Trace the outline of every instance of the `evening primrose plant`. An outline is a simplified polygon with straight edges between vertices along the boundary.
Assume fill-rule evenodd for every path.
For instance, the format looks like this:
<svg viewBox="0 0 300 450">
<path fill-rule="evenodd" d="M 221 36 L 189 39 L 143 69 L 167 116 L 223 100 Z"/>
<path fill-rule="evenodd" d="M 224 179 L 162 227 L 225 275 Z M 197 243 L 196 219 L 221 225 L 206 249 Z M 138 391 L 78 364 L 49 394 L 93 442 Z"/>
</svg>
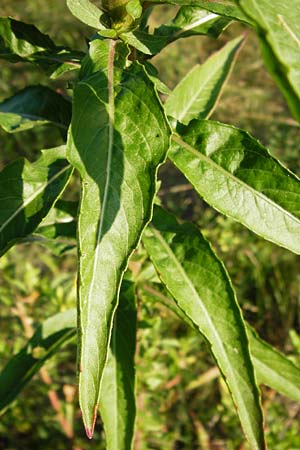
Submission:
<svg viewBox="0 0 300 450">
<path fill-rule="evenodd" d="M 136 294 L 145 283 L 154 283 L 157 291 L 163 290 L 173 302 L 168 305 L 185 322 L 204 336 L 232 397 L 246 438 L 252 449 L 265 449 L 264 426 L 258 383 L 265 384 L 295 400 L 300 402 L 300 371 L 289 359 L 262 340 L 244 320 L 226 268 L 198 227 L 191 223 L 183 223 L 160 206 L 157 196 L 157 170 L 168 159 L 183 173 L 198 194 L 217 211 L 236 220 L 261 237 L 300 255 L 300 179 L 273 157 L 266 148 L 247 132 L 226 124 L 209 120 L 244 41 L 244 36 L 235 38 L 201 64 L 194 66 L 172 91 L 161 81 L 151 58 L 175 40 L 201 35 L 216 39 L 235 20 L 255 30 L 261 45 L 264 62 L 284 95 L 294 118 L 300 119 L 300 11 L 295 0 L 291 0 L 288 6 L 277 0 L 227 0 L 173 0 L 167 1 L 105 0 L 98 6 L 88 0 L 66 0 L 72 14 L 93 29 L 86 53 L 58 45 L 35 27 L 9 17 L 0 17 L 0 57 L 12 63 L 25 62 L 36 64 L 54 80 L 70 72 L 76 73 L 72 96 L 41 85 L 29 86 L 0 103 L 0 124 L 6 132 L 15 133 L 41 125 L 52 125 L 59 129 L 66 144 L 43 151 L 34 163 L 19 158 L 4 168 L 0 175 L 0 250 L 2 254 L 19 242 L 37 242 L 61 253 L 76 245 L 78 250 L 78 310 L 67 310 L 45 321 L 20 353 L 11 359 L 0 374 L 0 408 L 3 413 L 46 360 L 77 334 L 78 352 L 79 401 L 87 437 L 92 439 L 97 416 L 100 411 L 109 450 L 131 449 L 133 444 L 135 415 L 135 370 L 134 359 L 137 333 Z M 149 25 L 153 8 L 162 2 L 174 5 L 174 18 L 152 30 Z M 81 177 L 81 193 L 79 205 L 61 198 L 75 172 Z M 35 348 L 44 349 L 37 358 Z"/>
</svg>

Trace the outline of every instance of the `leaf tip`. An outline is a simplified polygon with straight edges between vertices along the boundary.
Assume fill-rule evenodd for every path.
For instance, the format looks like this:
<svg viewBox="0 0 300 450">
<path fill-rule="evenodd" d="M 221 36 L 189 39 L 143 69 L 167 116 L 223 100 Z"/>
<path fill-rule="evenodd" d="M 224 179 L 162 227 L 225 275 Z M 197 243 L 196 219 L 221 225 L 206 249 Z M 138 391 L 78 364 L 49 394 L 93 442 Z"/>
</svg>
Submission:
<svg viewBox="0 0 300 450">
<path fill-rule="evenodd" d="M 85 431 L 88 438 L 89 439 L 91 440 L 93 437 L 94 432 L 95 424 L 97 418 L 98 404 L 96 404 L 94 408 L 94 412 L 91 426 L 85 426 Z"/>
<path fill-rule="evenodd" d="M 90 427 L 85 427 L 85 431 L 88 438 L 89 439 L 91 440 L 93 438 L 94 428 L 95 427 L 89 428 Z"/>
</svg>

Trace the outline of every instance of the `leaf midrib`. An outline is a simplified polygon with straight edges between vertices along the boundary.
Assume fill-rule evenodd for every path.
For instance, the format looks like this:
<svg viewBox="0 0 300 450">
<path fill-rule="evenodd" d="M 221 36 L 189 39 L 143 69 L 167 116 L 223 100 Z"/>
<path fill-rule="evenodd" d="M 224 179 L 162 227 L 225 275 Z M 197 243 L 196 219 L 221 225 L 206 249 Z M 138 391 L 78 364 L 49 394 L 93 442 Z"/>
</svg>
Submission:
<svg viewBox="0 0 300 450">
<path fill-rule="evenodd" d="M 88 307 L 87 310 L 87 322 L 86 329 L 89 329 L 89 321 L 91 314 L 92 303 L 90 300 L 93 294 L 96 276 L 96 271 L 99 259 L 100 243 L 103 231 L 104 218 L 108 199 L 108 193 L 110 185 L 112 157 L 112 153 L 114 142 L 114 118 L 115 114 L 114 97 L 114 55 L 116 42 L 111 40 L 110 44 L 107 75 L 108 85 L 108 114 L 109 118 L 108 129 L 109 134 L 108 141 L 106 173 L 106 177 L 100 215 L 99 225 L 97 235 L 92 277 L 88 293 L 87 300 Z M 97 393 L 96 391 L 97 402 L 99 401 L 100 393 L 100 385 Z M 83 355 L 84 360 L 89 355 Z M 100 371 L 98 363 L 98 376 Z"/>
<path fill-rule="evenodd" d="M 197 27 L 218 17 L 218 15 L 214 13 L 211 13 L 206 16 L 196 20 L 190 24 L 182 28 L 176 34 L 175 32 L 175 36 L 179 35 L 185 32 L 193 29 Z"/>
<path fill-rule="evenodd" d="M 217 63 L 214 68 L 214 74 L 208 73 L 206 78 L 194 95 L 190 97 L 190 101 L 188 102 L 186 106 L 178 115 L 177 121 L 181 122 L 185 118 L 191 107 L 199 97 L 200 94 L 207 86 L 213 79 L 213 78 L 219 70 L 223 65 L 223 61 L 219 58 L 218 57 L 217 62 Z M 207 66 L 203 65 L 199 65 L 201 66 L 196 66 L 188 75 L 188 76 L 192 74 L 191 73 L 201 69 L 205 70 Z M 210 58 L 208 58 L 207 62 L 211 62 L 216 55 L 212 55 Z M 177 88 L 177 86 L 174 91 L 174 93 Z M 180 85 L 179 83 L 178 87 L 178 89 Z"/>
<path fill-rule="evenodd" d="M 160 232 L 151 224 L 151 228 L 158 239 L 177 268 L 181 274 L 186 283 L 189 287 L 197 299 L 199 304 L 208 323 L 213 332 L 213 335 L 222 354 L 225 355 L 225 360 L 228 372 L 230 373 L 231 380 L 235 380 L 235 376 L 233 372 L 221 339 L 218 334 L 208 312 L 199 295 L 187 274 L 178 260 L 176 256 L 164 239 Z M 235 395 L 234 393 L 235 400 L 237 403 L 236 397 L 240 391 L 237 383 L 235 383 Z M 198 324 L 183 310 L 184 312 L 189 318 L 195 324 L 199 330 L 203 333 Z M 244 417 L 248 417 L 247 408 L 243 400 Z M 251 430 L 253 425 L 247 420 Z M 243 399 L 243 395 L 240 393 L 240 400 Z M 178 302 L 178 306 L 182 309 L 180 305 Z M 174 297 L 176 301 L 177 303 L 176 297 Z M 227 379 L 230 377 L 224 377 Z M 255 433 L 252 434 L 255 435 Z"/>
<path fill-rule="evenodd" d="M 251 353 L 253 363 L 256 367 L 259 366 L 264 369 L 263 370 L 265 373 L 266 371 L 270 372 L 281 380 L 284 380 L 285 385 L 287 385 L 289 390 L 294 391 L 295 391 L 295 384 L 285 377 L 282 377 L 277 371 L 272 369 L 269 365 L 265 363 L 260 359 L 256 357 Z M 297 386 L 296 390 L 298 394 L 298 398 L 300 401 L 300 389 L 297 389 Z M 263 384 L 268 384 L 264 382 Z"/>
<path fill-rule="evenodd" d="M 277 209 L 286 216 L 287 216 L 299 226 L 300 221 L 288 211 L 267 197 L 263 194 L 233 175 L 215 162 L 213 160 L 202 153 L 189 144 L 184 141 L 177 135 L 173 134 L 172 138 L 175 142 L 195 156 L 200 160 L 202 160 L 207 163 L 214 167 L 217 171 L 221 172 L 228 178 L 232 180 L 236 183 L 240 185 L 245 189 L 251 191 L 254 197 L 259 197 L 265 202 L 270 204 L 273 208 Z M 169 154 L 170 159 L 172 160 L 172 156 Z"/>
</svg>

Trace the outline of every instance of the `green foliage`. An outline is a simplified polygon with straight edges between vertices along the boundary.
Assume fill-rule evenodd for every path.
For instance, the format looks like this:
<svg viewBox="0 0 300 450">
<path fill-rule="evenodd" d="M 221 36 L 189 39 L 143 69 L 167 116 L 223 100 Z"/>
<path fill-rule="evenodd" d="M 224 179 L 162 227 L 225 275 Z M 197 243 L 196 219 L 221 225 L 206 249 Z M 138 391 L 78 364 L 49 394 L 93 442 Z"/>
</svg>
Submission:
<svg viewBox="0 0 300 450">
<path fill-rule="evenodd" d="M 267 66 L 286 98 L 292 113 L 298 121 L 300 118 L 300 100 L 299 96 L 300 86 L 300 73 L 298 61 L 300 42 L 299 38 L 300 28 L 299 24 L 300 20 L 300 13 L 297 0 L 292 0 L 289 4 L 285 4 L 279 1 L 270 2 L 266 0 L 259 1 L 255 0 L 240 0 L 239 3 L 244 11 L 251 19 L 254 23 L 258 33 L 265 62 Z"/>
<path fill-rule="evenodd" d="M 229 125 L 210 120 L 243 43 L 244 38 L 235 38 L 200 65 L 195 65 L 172 92 L 162 81 L 151 58 L 180 38 L 203 36 L 218 38 L 233 20 L 254 28 L 262 45 L 265 62 L 286 97 L 294 116 L 298 118 L 299 89 L 295 62 L 299 56 L 299 32 L 297 19 L 289 9 L 265 0 L 258 6 L 253 0 L 200 2 L 192 0 L 169 1 L 175 6 L 172 19 L 153 26 L 150 21 L 156 9 L 148 3 L 119 0 L 102 3 L 102 10 L 89 0 L 67 1 L 67 6 L 74 16 L 97 31 L 89 40 L 89 50 L 84 53 L 57 44 L 34 26 L 9 18 L 0 20 L 0 58 L 13 63 L 34 63 L 53 79 L 62 76 L 61 87 L 55 90 L 45 86 L 28 86 L 0 103 L 0 125 L 8 132 L 23 131 L 38 125 L 50 124 L 61 131 L 62 146 L 45 150 L 35 163 L 19 159 L 6 166 L 0 174 L 0 225 L 2 254 L 19 241 L 41 244 L 64 259 L 78 247 L 77 299 L 79 401 L 87 437 L 92 438 L 99 409 L 109 450 L 170 447 L 178 442 L 187 448 L 207 446 L 206 424 L 210 414 L 216 415 L 218 398 L 212 399 L 213 407 L 198 420 L 198 404 L 189 412 L 193 425 L 188 437 L 177 429 L 177 438 L 161 436 L 143 447 L 143 435 L 151 439 L 140 417 L 134 442 L 135 414 L 135 360 L 143 362 L 150 372 L 148 386 L 154 389 L 162 384 L 159 359 L 147 356 L 152 331 L 158 343 L 156 323 L 150 317 L 156 309 L 178 316 L 184 325 L 178 325 L 178 339 L 162 339 L 161 348 L 170 353 L 172 384 L 177 378 L 176 357 L 183 341 L 183 357 L 192 357 L 188 349 L 200 346 L 202 359 L 199 371 L 207 371 L 214 360 L 205 363 L 207 347 L 215 361 L 214 379 L 221 373 L 229 389 L 220 380 L 218 391 L 230 445 L 235 449 L 241 442 L 235 415 L 229 412 L 233 401 L 250 448 L 263 450 L 266 446 L 260 395 L 256 380 L 299 402 L 299 367 L 259 337 L 245 321 L 248 317 L 245 299 L 241 298 L 242 312 L 228 273 L 207 239 L 211 239 L 222 250 L 226 233 L 218 241 L 217 228 L 208 224 L 202 235 L 197 225 L 181 224 L 161 207 L 153 206 L 160 194 L 157 172 L 160 166 L 170 174 L 167 157 L 192 184 L 194 197 L 203 199 L 216 210 L 246 226 L 260 236 L 299 255 L 299 179 L 248 133 Z M 2 410 L 6 410 L 49 356 L 62 357 L 58 350 L 74 333 L 74 309 L 46 320 L 27 343 L 19 346 L 0 374 Z M 49 395 L 61 428 L 75 447 L 81 445 L 73 431 L 74 411 L 67 389 L 63 408 L 57 406 L 57 393 Z M 26 312 L 17 298 L 17 312 L 28 336 L 34 332 L 26 320 Z M 229 232 L 229 246 L 249 249 L 243 230 L 239 241 Z M 4 299 L 10 305 L 8 285 L 22 288 L 10 275 L 3 286 Z M 204 382 L 201 376 L 198 380 L 188 379 L 189 390 Z M 149 419 L 149 429 L 158 429 L 158 418 Z M 172 207 L 180 220 L 180 205 L 175 201 Z M 283 313 L 282 299 L 277 297 L 278 312 Z M 211 213 L 215 224 L 221 222 L 216 213 Z M 73 306 L 62 301 L 58 310 Z M 186 331 L 186 324 L 192 326 L 194 335 Z M 104 433 L 96 430 L 97 440 Z M 139 318 L 147 312 L 149 320 Z M 179 423 L 185 408 L 180 408 Z M 290 45 L 281 45 L 285 38 Z M 267 250 L 268 242 L 260 246 Z"/>
</svg>

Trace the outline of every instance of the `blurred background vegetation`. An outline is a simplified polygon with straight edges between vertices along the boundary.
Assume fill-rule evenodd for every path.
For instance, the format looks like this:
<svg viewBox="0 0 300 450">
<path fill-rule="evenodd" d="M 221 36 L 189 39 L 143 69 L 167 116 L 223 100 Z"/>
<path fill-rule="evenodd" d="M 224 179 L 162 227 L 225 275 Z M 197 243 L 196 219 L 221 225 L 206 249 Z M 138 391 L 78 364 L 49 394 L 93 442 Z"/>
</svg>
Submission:
<svg viewBox="0 0 300 450">
<path fill-rule="evenodd" d="M 204 342 L 194 331 L 189 329 L 158 300 L 166 300 L 149 285 L 139 292 L 139 326 L 136 362 L 137 378 L 137 416 L 135 450 L 158 449 L 188 449 L 220 450 L 247 449 L 231 400 Z M 197 222 L 226 264 L 245 316 L 264 338 L 291 357 L 296 364 L 300 364 L 300 277 L 298 257 L 259 238 L 240 225 L 212 210 L 193 192 L 190 185 L 168 162 L 160 171 L 161 186 L 160 197 L 165 206 L 185 219 Z M 255 34 L 239 24 L 232 24 L 217 41 L 203 37 L 183 39 L 169 46 L 153 59 L 163 81 L 172 89 L 194 64 L 204 62 L 209 55 L 237 35 L 247 32 L 248 38 L 212 118 L 244 128 L 259 139 L 294 172 L 299 174 L 299 156 L 300 128 L 291 117 L 282 96 L 264 68 Z M 72 342 L 46 365 L 46 375 L 35 377 L 0 421 L 0 450 L 106 449 L 100 421 L 92 443 L 85 438 L 77 401 L 76 378 L 76 342 Z M 42 247 L 24 244 L 12 248 L 0 261 L 0 290 L 1 298 L 0 321 L 0 351 L 2 368 L 12 354 L 20 350 L 38 323 L 55 313 L 76 305 L 75 283 L 76 255 L 75 250 L 59 257 Z M 73 17 L 62 0 L 1 0 L 2 15 L 35 24 L 41 31 L 50 35 L 57 43 L 84 50 L 91 31 Z M 269 389 L 263 388 L 263 407 L 266 414 L 266 430 L 269 448 L 273 450 L 300 450 L 300 406 Z M 44 127 L 8 136 L 0 129 L 1 156 L 0 168 L 17 157 L 25 156 L 32 161 L 38 156 L 39 150 L 61 144 L 61 136 L 55 128 Z M 74 73 L 52 82 L 35 66 L 19 63 L 14 65 L 1 61 L 0 101 L 29 84 L 47 84 L 67 92 Z M 153 26 L 174 15 L 175 7 L 160 6 L 154 9 Z M 58 413 L 53 406 L 53 394 L 72 427 L 64 430 Z M 77 195 L 74 189 L 75 180 L 68 195 L 73 198 Z"/>
</svg>

